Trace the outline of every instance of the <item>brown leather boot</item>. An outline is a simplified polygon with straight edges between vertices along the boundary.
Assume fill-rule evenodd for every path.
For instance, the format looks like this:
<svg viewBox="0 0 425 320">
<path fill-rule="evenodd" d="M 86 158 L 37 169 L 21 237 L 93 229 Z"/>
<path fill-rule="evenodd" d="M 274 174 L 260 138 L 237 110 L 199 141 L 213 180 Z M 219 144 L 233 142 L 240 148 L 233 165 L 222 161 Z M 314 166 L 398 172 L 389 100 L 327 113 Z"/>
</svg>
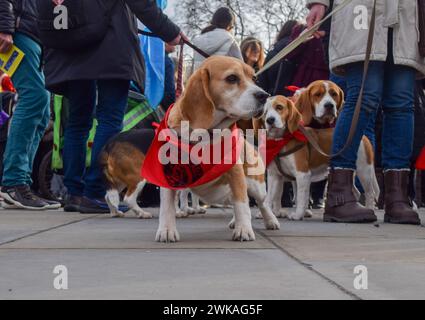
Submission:
<svg viewBox="0 0 425 320">
<path fill-rule="evenodd" d="M 408 196 L 409 171 L 407 170 L 402 171 L 398 170 L 389 170 L 384 173 L 385 177 L 385 216 L 384 220 L 386 223 L 401 224 L 420 225 L 421 223 L 417 212 L 412 209 L 412 206 Z"/>
<path fill-rule="evenodd" d="M 331 169 L 328 179 L 328 191 L 324 217 L 324 222 L 353 223 L 369 223 L 377 221 L 377 217 L 375 215 L 373 210 L 363 207 L 357 200 L 353 193 L 354 171 L 341 169 Z"/>
</svg>

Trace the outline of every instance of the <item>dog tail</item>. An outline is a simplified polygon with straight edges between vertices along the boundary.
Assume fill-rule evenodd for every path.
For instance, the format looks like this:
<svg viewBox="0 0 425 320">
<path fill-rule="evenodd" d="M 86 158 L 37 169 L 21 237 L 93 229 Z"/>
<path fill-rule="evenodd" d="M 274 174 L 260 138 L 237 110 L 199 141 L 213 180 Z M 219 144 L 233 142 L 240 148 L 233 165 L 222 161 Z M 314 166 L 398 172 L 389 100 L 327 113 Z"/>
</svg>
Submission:
<svg viewBox="0 0 425 320">
<path fill-rule="evenodd" d="M 381 192 L 379 184 L 377 178 L 374 166 L 373 167 L 372 182 L 372 186 L 375 199 L 376 202 L 380 201 L 379 200 L 380 194 Z"/>
</svg>

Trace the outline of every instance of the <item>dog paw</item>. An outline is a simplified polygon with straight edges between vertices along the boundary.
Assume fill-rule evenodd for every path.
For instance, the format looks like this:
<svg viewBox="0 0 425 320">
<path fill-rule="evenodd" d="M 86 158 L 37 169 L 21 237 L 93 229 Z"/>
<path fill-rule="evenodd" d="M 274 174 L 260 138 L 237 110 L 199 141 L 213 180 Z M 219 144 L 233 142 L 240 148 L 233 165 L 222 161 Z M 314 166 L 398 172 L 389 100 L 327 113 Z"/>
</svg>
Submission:
<svg viewBox="0 0 425 320">
<path fill-rule="evenodd" d="M 117 212 L 111 213 L 111 217 L 114 218 L 124 218 L 125 216 L 125 214 L 123 212 L 119 211 Z"/>
<path fill-rule="evenodd" d="M 251 226 L 236 226 L 233 232 L 233 240 L 236 241 L 242 241 L 240 242 L 247 241 L 254 241 L 255 239 L 255 234 Z"/>
<path fill-rule="evenodd" d="M 313 216 L 313 212 L 310 210 L 306 210 L 305 214 L 304 215 L 305 218 L 312 218 Z"/>
<path fill-rule="evenodd" d="M 257 212 L 255 215 L 255 219 L 259 219 L 259 220 L 263 219 L 263 214 L 262 216 L 261 212 Z"/>
<path fill-rule="evenodd" d="M 153 217 L 154 216 L 150 213 L 142 210 L 141 211 L 137 211 L 136 214 L 137 218 L 142 219 L 152 219 Z"/>
<path fill-rule="evenodd" d="M 280 230 L 280 223 L 276 217 L 273 217 L 273 218 L 269 220 L 265 220 L 264 223 L 265 226 L 267 230 Z"/>
<path fill-rule="evenodd" d="M 292 212 L 288 214 L 288 219 L 294 221 L 300 221 L 304 219 L 305 212 L 300 213 L 298 212 Z"/>
<path fill-rule="evenodd" d="M 204 208 L 202 207 L 198 207 L 193 210 L 195 210 L 195 214 L 206 214 L 207 212 L 208 211 Z"/>
<path fill-rule="evenodd" d="M 288 212 L 287 210 L 282 208 L 283 209 L 281 209 L 277 212 L 273 212 L 276 217 L 279 218 L 284 218 L 288 217 Z"/>
<path fill-rule="evenodd" d="M 182 208 L 182 209 L 178 211 L 181 213 L 183 213 L 187 215 L 187 216 L 190 215 L 195 215 L 197 212 L 194 208 L 188 207 L 184 208 Z"/>
<path fill-rule="evenodd" d="M 176 228 L 165 228 L 163 229 L 158 229 L 156 236 L 156 240 L 157 242 L 166 243 L 174 243 L 180 241 L 180 237 L 178 232 Z"/>
<path fill-rule="evenodd" d="M 176 218 L 180 218 L 179 219 L 183 218 L 187 218 L 189 215 L 190 214 L 186 211 L 181 211 L 181 210 L 176 213 Z"/>
<path fill-rule="evenodd" d="M 235 219 L 233 218 L 229 224 L 228 227 L 233 230 L 234 228 L 235 230 Z"/>
</svg>

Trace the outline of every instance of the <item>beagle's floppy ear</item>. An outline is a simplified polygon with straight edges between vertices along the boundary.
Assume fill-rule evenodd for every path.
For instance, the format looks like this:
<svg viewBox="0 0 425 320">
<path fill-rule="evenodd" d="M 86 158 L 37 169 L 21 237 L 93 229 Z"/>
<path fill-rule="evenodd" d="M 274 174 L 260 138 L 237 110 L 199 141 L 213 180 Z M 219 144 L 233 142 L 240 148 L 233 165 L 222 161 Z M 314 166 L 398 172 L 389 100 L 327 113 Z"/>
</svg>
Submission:
<svg viewBox="0 0 425 320">
<path fill-rule="evenodd" d="M 301 93 L 296 103 L 296 108 L 302 116 L 302 119 L 305 125 L 309 125 L 312 121 L 313 117 L 313 109 L 314 107 L 312 102 L 310 98 L 310 87 L 309 87 Z"/>
<path fill-rule="evenodd" d="M 214 117 L 214 112 L 215 108 L 213 100 L 212 100 L 209 87 L 210 83 L 210 76 L 209 71 L 205 68 L 201 68 L 190 79 L 181 101 L 180 101 L 183 118 L 189 120 L 191 129 L 208 129 L 211 127 Z"/>
<path fill-rule="evenodd" d="M 300 123 L 302 119 L 302 115 L 301 114 L 295 106 L 295 104 L 290 100 L 287 101 L 288 115 L 288 119 L 287 121 L 288 129 L 290 133 L 294 133 L 299 127 Z"/>
<path fill-rule="evenodd" d="M 255 118 L 251 121 L 253 121 L 253 126 L 255 138 L 256 137 L 258 138 L 259 129 L 260 130 L 265 128 L 265 124 L 263 119 L 262 118 L 256 119 L 258 118 Z"/>
<path fill-rule="evenodd" d="M 343 90 L 338 86 L 338 91 L 339 101 L 337 103 L 337 108 L 338 112 L 340 112 L 345 103 L 345 94 Z"/>
</svg>

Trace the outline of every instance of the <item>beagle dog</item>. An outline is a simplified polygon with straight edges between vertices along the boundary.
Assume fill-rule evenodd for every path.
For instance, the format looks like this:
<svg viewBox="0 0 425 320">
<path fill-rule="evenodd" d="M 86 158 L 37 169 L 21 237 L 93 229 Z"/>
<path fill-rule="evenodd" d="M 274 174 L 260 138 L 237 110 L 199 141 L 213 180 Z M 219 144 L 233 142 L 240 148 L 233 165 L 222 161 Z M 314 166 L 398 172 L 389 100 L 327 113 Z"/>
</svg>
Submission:
<svg viewBox="0 0 425 320">
<path fill-rule="evenodd" d="M 254 70 L 236 58 L 215 56 L 206 60 L 202 65 L 191 77 L 182 96 L 175 104 L 168 114 L 168 128 L 173 129 L 178 133 L 182 122 L 189 122 L 190 129 L 194 131 L 200 129 L 208 130 L 217 129 L 227 129 L 240 120 L 247 120 L 261 117 L 264 113 L 264 108 L 269 95 L 254 83 Z M 251 212 L 249 204 L 249 195 L 255 199 L 262 214 L 266 228 L 274 230 L 280 228 L 279 222 L 271 210 L 265 203 L 266 197 L 265 166 L 252 145 L 245 141 L 245 161 L 240 161 L 227 172 L 212 182 L 191 189 L 191 192 L 200 198 L 205 204 L 232 204 L 234 209 L 234 219 L 229 226 L 233 229 L 233 241 L 254 241 L 255 237 L 251 221 Z M 102 157 L 104 165 L 105 176 L 110 186 L 106 199 L 110 207 L 113 216 L 122 215 L 118 209 L 118 191 L 123 188 L 127 188 L 127 193 L 124 199 L 131 209 L 143 217 L 151 218 L 137 206 L 135 200 L 146 182 L 140 174 L 140 169 L 143 165 L 146 154 L 131 141 L 126 141 L 125 135 L 122 139 L 116 139 L 112 146 L 107 147 Z M 156 235 L 156 242 L 178 242 L 180 238 L 176 225 L 176 219 L 177 213 L 175 203 L 176 191 L 161 187 L 161 195 L 159 225 Z M 257 160 L 255 174 L 250 168 L 253 164 Z"/>
<path fill-rule="evenodd" d="M 341 88 L 331 81 L 318 80 L 312 83 L 307 88 L 303 88 L 297 91 L 292 100 L 295 102 L 296 107 L 302 116 L 303 123 L 306 127 L 327 128 L 334 126 L 338 115 L 339 110 L 343 107 L 344 101 L 344 93 Z"/>
<path fill-rule="evenodd" d="M 272 210 L 277 217 L 287 217 L 292 220 L 300 220 L 309 215 L 308 206 L 310 195 L 310 183 L 325 180 L 328 174 L 329 158 L 325 157 L 306 144 L 296 151 L 288 156 L 278 158 L 268 166 L 268 193 L 266 203 Z M 303 117 L 291 100 L 282 96 L 277 96 L 268 99 L 264 119 L 268 139 L 280 139 L 288 132 L 292 134 L 297 131 Z M 367 207 L 374 208 L 375 201 L 379 196 L 379 187 L 375 176 L 373 148 L 369 140 L 364 136 L 359 149 L 357 164 L 357 174 L 365 190 Z M 302 93 L 298 101 L 307 104 L 307 101 L 315 101 L 314 105 L 318 108 L 313 114 L 318 121 L 324 121 L 334 115 L 342 104 L 343 99 L 341 91 L 330 85 L 324 87 L 328 90 L 332 87 L 334 91 L 307 90 Z M 280 206 L 284 183 L 288 180 L 296 181 L 296 211 L 288 213 Z M 325 152 L 330 155 L 331 151 L 334 128 L 322 129 L 307 128 Z M 299 141 L 292 139 L 284 148 L 282 152 L 295 149 Z M 304 109 L 310 106 L 304 105 Z"/>
</svg>

